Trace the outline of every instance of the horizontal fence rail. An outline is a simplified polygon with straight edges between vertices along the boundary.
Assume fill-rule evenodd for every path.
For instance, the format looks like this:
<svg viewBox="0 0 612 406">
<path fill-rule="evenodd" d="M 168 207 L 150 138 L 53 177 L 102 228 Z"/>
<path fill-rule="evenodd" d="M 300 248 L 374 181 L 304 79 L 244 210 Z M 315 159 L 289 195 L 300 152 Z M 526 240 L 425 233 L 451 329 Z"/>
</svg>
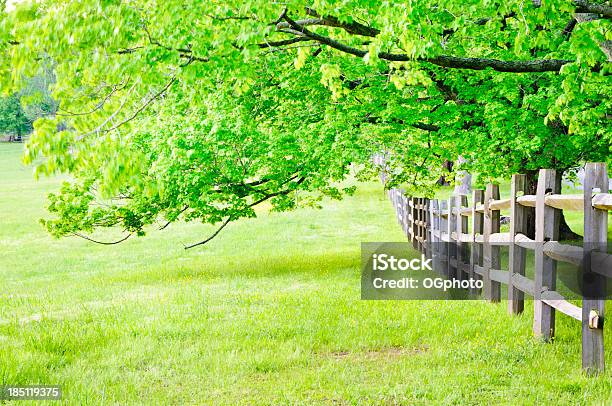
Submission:
<svg viewBox="0 0 612 406">
<path fill-rule="evenodd" d="M 500 199 L 498 186 L 490 184 L 485 190 L 474 190 L 472 196 L 454 195 L 446 200 L 429 199 L 407 196 L 403 189 L 391 188 L 386 191 L 396 210 L 398 221 L 412 246 L 445 267 L 448 278 L 476 277 L 483 280 L 483 296 L 493 302 L 500 302 L 502 285 L 507 286 L 508 311 L 514 315 L 523 312 L 525 293 L 533 298 L 534 313 L 533 330 L 535 335 L 549 342 L 555 335 L 555 313 L 559 312 L 581 322 L 582 332 L 582 367 L 588 373 L 597 373 L 604 370 L 603 328 L 606 279 L 612 277 L 612 255 L 607 254 L 607 229 L 608 211 L 612 209 L 612 194 L 608 193 L 609 184 L 606 165 L 602 163 L 588 163 L 585 169 L 584 194 L 561 195 L 556 172 L 550 169 L 539 170 L 536 195 L 525 194 L 527 185 L 525 175 L 512 175 L 510 198 Z M 583 296 L 582 308 L 572 303 L 555 290 L 557 261 L 581 266 L 588 271 L 583 274 L 583 290 L 602 292 L 601 297 Z M 561 211 L 584 211 L 584 248 L 558 242 Z M 534 280 L 525 276 L 526 250 L 534 250 Z M 384 155 L 375 155 L 374 162 L 380 169 L 380 180 L 386 185 L 387 175 Z M 535 238 L 528 238 L 528 211 L 535 209 Z M 509 231 L 501 233 L 501 210 L 509 210 Z M 508 246 L 508 270 L 501 269 L 500 246 Z M 466 249 L 469 242 L 471 250 Z"/>
</svg>

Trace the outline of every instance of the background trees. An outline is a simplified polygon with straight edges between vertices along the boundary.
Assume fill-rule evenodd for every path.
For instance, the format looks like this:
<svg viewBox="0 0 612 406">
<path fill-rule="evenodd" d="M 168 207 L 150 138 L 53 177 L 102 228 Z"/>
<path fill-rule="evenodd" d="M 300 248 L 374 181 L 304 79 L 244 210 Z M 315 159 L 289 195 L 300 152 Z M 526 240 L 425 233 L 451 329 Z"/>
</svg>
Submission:
<svg viewBox="0 0 612 406">
<path fill-rule="evenodd" d="M 0 134 L 6 134 L 9 141 L 22 141 L 22 138 L 31 132 L 33 128 L 33 122 L 39 118 L 54 114 L 56 109 L 56 103 L 52 98 L 48 89 L 53 80 L 53 75 L 51 71 L 47 71 L 42 74 L 25 80 L 23 87 L 20 91 L 4 97 L 0 97 Z"/>
<path fill-rule="evenodd" d="M 21 141 L 23 135 L 29 132 L 32 129 L 31 122 L 27 117 L 20 103 L 19 98 L 15 95 L 0 98 L 0 133 L 8 134 L 8 141 Z"/>
<path fill-rule="evenodd" d="M 253 0 L 239 5 L 171 1 L 122 4 L 114 1 L 25 5 L 2 16 L 0 48 L 5 89 L 23 88 L 22 77 L 33 76 L 53 62 L 57 77 L 52 94 L 59 103 L 57 116 L 38 120 L 27 150 L 28 161 L 42 156 L 37 173 L 68 171 L 78 180 L 51 198 L 50 210 L 58 216 L 45 224 L 56 235 L 76 234 L 102 226 L 121 226 L 127 234 L 143 234 L 145 226 L 163 218 L 167 223 L 182 217 L 220 224 L 254 214 L 253 206 L 269 200 L 275 209 L 286 210 L 297 204 L 314 204 L 323 194 L 338 197 L 351 190 L 339 190 L 335 183 L 348 175 L 352 164 L 367 164 L 372 152 L 392 151 L 390 186 L 403 183 L 414 193 L 431 194 L 444 169 L 443 162 L 462 160 L 452 170 L 474 172 L 477 183 L 514 172 L 531 172 L 544 166 L 570 172 L 584 160 L 610 160 L 610 51 L 612 7 L 580 0 L 534 2 L 430 1 L 384 3 L 346 0 L 341 2 L 289 2 L 286 6 Z M 104 205 L 94 204 L 101 199 L 114 199 Z M 357 175 L 369 174 L 367 165 Z M 68 130 L 56 131 L 62 122 Z"/>
</svg>

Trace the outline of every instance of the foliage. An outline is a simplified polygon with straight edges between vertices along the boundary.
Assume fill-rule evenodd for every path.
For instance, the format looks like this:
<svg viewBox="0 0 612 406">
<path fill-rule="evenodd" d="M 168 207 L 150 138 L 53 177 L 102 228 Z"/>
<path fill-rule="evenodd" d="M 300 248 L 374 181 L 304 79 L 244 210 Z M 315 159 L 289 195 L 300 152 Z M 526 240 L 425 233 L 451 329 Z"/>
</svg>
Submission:
<svg viewBox="0 0 612 406">
<path fill-rule="evenodd" d="M 28 119 L 16 95 L 9 96 L 0 98 L 0 134 L 4 133 L 8 133 L 18 138 L 27 133 L 32 129 L 31 123 Z"/>
<path fill-rule="evenodd" d="M 0 19 L 0 69 L 4 89 L 22 88 L 23 77 L 31 77 L 53 63 L 57 79 L 52 92 L 60 107 L 56 117 L 39 119 L 27 149 L 26 162 L 37 162 L 37 173 L 70 172 L 76 181 L 52 198 L 51 210 L 58 217 L 45 223 L 54 235 L 64 235 L 115 224 L 130 233 L 143 234 L 145 227 L 161 217 L 171 222 L 181 217 L 212 223 L 254 216 L 253 206 L 268 200 L 276 210 L 288 210 L 299 204 L 314 204 L 324 195 L 339 197 L 345 192 L 334 185 L 356 167 L 361 177 L 371 174 L 370 154 L 384 150 L 391 151 L 391 184 L 408 183 L 414 192 L 433 193 L 434 183 L 443 172 L 442 162 L 462 156 L 465 163 L 454 168 L 479 174 L 480 182 L 509 173 L 551 167 L 569 171 L 584 161 L 610 161 L 610 98 L 611 6 L 579 0 L 547 1 L 538 6 L 525 1 L 464 1 L 372 2 L 352 0 L 277 3 L 253 0 L 234 5 L 225 2 L 141 1 L 59 1 L 23 4 Z M 62 122 L 67 130 L 56 131 Z"/>
<path fill-rule="evenodd" d="M 53 80 L 53 76 L 51 72 L 45 72 L 44 74 L 29 78 L 23 82 L 24 86 L 19 92 L 5 97 L 0 97 L 0 133 L 9 133 L 13 138 L 19 139 L 32 131 L 33 128 L 32 123 L 39 118 L 54 114 L 56 109 L 55 102 L 52 98 L 48 89 L 49 85 Z"/>
<path fill-rule="evenodd" d="M 49 88 L 53 84 L 55 79 L 52 70 L 51 66 L 41 69 L 40 74 L 28 78 L 23 81 L 23 86 L 19 94 L 19 100 L 23 108 L 25 114 L 30 122 L 34 122 L 38 118 L 50 116 L 55 114 L 57 109 L 57 103 L 51 96 Z"/>
</svg>

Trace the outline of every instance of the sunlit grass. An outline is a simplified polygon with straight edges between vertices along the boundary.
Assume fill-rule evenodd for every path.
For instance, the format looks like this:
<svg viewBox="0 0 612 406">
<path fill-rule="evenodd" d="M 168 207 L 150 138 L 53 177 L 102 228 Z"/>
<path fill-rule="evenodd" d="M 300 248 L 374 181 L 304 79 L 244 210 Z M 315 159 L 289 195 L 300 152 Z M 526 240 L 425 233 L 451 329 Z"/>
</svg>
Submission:
<svg viewBox="0 0 612 406">
<path fill-rule="evenodd" d="M 30 171 L 18 164 L 19 145 L 0 144 L 0 277 L 0 376 L 3 384 L 62 384 L 66 403 L 167 404 L 222 403 L 226 404 L 339 403 L 572 404 L 609 403 L 612 399 L 611 372 L 593 379 L 583 375 L 580 368 L 580 327 L 574 320 L 559 315 L 555 343 L 546 345 L 531 337 L 531 305 L 520 318 L 507 315 L 506 306 L 477 302 L 402 301 L 374 302 L 360 301 L 359 253 L 361 241 L 403 241 L 392 208 L 377 182 L 362 185 L 352 199 L 326 202 L 324 210 L 302 209 L 290 213 L 268 214 L 234 224 L 208 246 L 184 252 L 182 244 L 199 240 L 213 229 L 199 224 L 179 224 L 118 246 L 103 247 L 75 239 L 52 240 L 36 222 L 44 215 L 44 195 L 58 186 L 57 178 L 33 182 Z M 612 351 L 607 351 L 607 364 L 612 365 Z M 605 334 L 612 333 L 609 322 Z M 114 233 L 99 236 L 113 238 Z"/>
</svg>

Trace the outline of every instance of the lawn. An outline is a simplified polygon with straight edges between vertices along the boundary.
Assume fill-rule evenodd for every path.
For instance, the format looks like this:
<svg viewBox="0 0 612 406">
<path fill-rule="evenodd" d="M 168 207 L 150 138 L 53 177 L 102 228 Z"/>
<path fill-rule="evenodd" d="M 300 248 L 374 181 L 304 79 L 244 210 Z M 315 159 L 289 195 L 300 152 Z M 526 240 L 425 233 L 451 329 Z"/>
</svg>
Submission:
<svg viewBox="0 0 612 406">
<path fill-rule="evenodd" d="M 519 318 L 507 315 L 505 304 L 495 305 L 480 301 L 447 302 L 427 301 L 360 301 L 360 242 L 405 240 L 379 183 L 361 184 L 355 196 L 342 201 L 327 201 L 323 210 L 301 209 L 288 213 L 261 213 L 257 219 L 243 220 L 229 227 L 206 247 L 185 251 L 182 245 L 206 237 L 214 228 L 199 224 L 177 224 L 116 246 L 98 246 L 79 239 L 51 239 L 37 222 L 44 215 L 45 194 L 57 188 L 60 179 L 32 180 L 31 170 L 19 164 L 20 145 L 0 144 L 0 274 L 4 283 L 0 289 L 0 379 L 3 384 L 61 384 L 66 404 L 191 404 L 198 403 L 231 404 L 359 403 L 458 404 L 602 404 L 612 402 L 612 372 L 594 378 L 583 375 L 580 366 L 580 327 L 575 321 L 560 314 L 557 318 L 557 338 L 553 344 L 543 344 L 531 336 L 532 305 Z M 612 367 L 612 351 L 607 350 L 606 363 Z M 114 238 L 120 234 L 110 232 L 99 237 Z M 606 324 L 606 335 L 611 336 L 612 323 Z"/>
</svg>

